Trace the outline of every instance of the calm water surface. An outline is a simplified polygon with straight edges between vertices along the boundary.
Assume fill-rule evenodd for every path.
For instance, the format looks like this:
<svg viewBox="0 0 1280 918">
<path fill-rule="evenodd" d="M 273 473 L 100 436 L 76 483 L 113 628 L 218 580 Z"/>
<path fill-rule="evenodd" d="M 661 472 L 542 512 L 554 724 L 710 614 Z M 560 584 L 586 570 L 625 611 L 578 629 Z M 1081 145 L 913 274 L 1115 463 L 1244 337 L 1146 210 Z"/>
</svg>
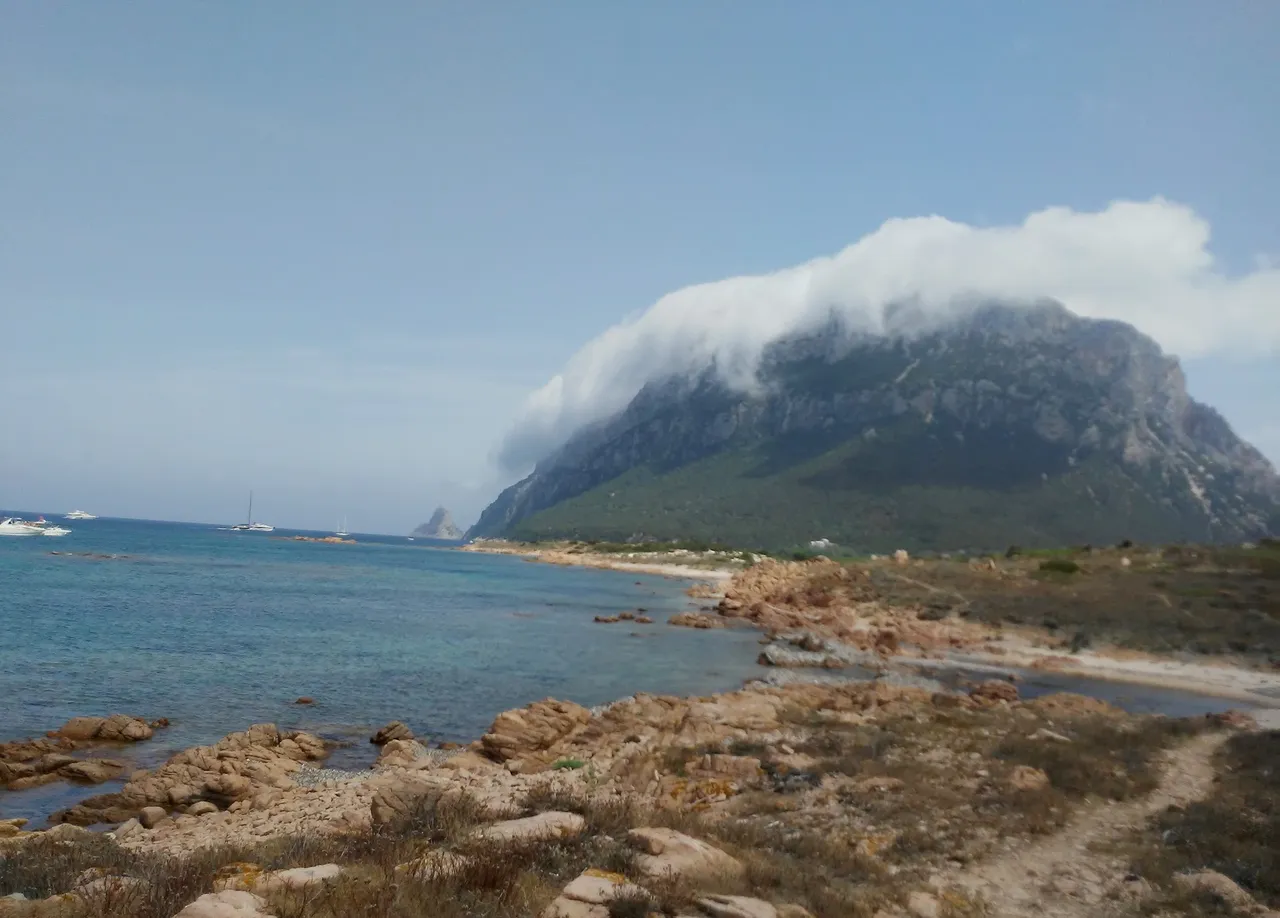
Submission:
<svg viewBox="0 0 1280 918">
<path fill-rule="evenodd" d="M 500 711 L 551 695 L 592 706 L 638 692 L 704 694 L 736 687 L 756 673 L 757 635 L 746 631 L 696 631 L 666 627 L 666 617 L 690 606 L 685 581 L 534 564 L 516 558 L 458 552 L 401 538 L 357 536 L 357 545 L 299 543 L 265 534 L 227 532 L 205 525 L 97 520 L 63 523 L 74 531 L 64 538 L 0 538 L 0 739 L 39 735 L 76 715 L 121 712 L 171 720 L 174 726 L 128 752 L 139 764 L 154 764 L 175 751 L 266 720 L 356 742 L 335 756 L 335 764 L 364 765 L 373 759 L 367 738 L 372 729 L 391 719 L 405 720 L 419 735 L 438 740 L 474 740 Z M 35 792 L 0 795 L 0 815 L 44 814 L 83 792 L 52 784 Z M 646 608 L 657 625 L 594 625 L 594 615 Z M 314 707 L 291 704 L 302 694 L 317 699 Z"/>
</svg>

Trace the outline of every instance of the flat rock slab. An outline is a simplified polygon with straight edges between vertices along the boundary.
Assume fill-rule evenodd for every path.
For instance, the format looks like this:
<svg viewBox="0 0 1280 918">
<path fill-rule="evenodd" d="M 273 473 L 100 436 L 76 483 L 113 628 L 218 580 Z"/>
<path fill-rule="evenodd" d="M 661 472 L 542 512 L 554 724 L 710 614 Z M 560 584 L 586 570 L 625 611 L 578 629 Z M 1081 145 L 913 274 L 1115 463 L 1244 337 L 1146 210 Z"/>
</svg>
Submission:
<svg viewBox="0 0 1280 918">
<path fill-rule="evenodd" d="M 280 891 L 304 889 L 333 881 L 342 875 L 344 869 L 333 863 L 309 867 L 293 868 L 274 871 L 265 871 L 256 864 L 236 863 L 222 868 L 214 882 L 215 889 L 221 891 L 245 891 L 264 895 Z"/>
<path fill-rule="evenodd" d="M 582 816 L 572 813 L 549 811 L 525 818 L 500 822 L 480 830 L 476 833 L 476 837 L 491 842 L 501 842 L 547 840 L 576 836 L 585 830 L 586 824 Z"/>
<path fill-rule="evenodd" d="M 637 867 L 645 876 L 654 879 L 674 879 L 706 880 L 721 877 L 739 876 L 745 871 L 742 863 L 728 854 L 704 841 L 683 834 L 671 829 L 646 827 L 631 830 L 628 836 L 630 843 L 642 851 L 637 860 Z"/>
<path fill-rule="evenodd" d="M 779 918 L 778 909 L 772 904 L 760 899 L 738 896 L 716 895 L 697 900 L 697 907 L 712 918 Z"/>
<path fill-rule="evenodd" d="M 609 904 L 617 899 L 650 898 L 643 888 L 630 883 L 622 875 L 592 868 L 587 870 L 565 887 L 560 896 L 542 912 L 540 918 L 609 918 Z"/>
<path fill-rule="evenodd" d="M 235 890 L 225 890 L 204 895 L 181 910 L 174 918 L 275 918 L 267 910 L 266 902 L 258 896 L 248 892 Z"/>
</svg>

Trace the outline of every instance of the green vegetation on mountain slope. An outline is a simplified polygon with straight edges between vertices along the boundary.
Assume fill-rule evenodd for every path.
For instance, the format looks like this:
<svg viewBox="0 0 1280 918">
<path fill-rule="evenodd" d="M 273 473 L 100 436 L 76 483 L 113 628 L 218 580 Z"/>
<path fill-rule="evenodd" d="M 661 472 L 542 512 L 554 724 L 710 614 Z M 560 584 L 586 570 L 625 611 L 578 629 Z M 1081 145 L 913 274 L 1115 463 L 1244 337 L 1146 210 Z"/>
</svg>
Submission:
<svg viewBox="0 0 1280 918">
<path fill-rule="evenodd" d="M 1123 540 L 1163 541 L 1174 531 L 1190 541 L 1213 538 L 1207 527 L 1190 529 L 1175 504 L 1152 501 L 1149 489 L 1112 463 L 1086 462 L 1074 467 L 1046 452 L 1038 463 L 1028 459 L 1037 444 L 1008 442 L 980 452 L 949 445 L 947 437 L 930 440 L 926 450 L 916 436 L 899 441 L 886 436 L 873 440 L 857 439 L 820 452 L 822 444 L 796 441 L 718 454 L 666 473 L 639 468 L 515 523 L 510 534 L 521 539 L 577 538 L 591 540 L 690 539 L 764 549 L 799 547 L 821 537 L 859 551 L 942 549 L 994 549 L 1016 544 L 1028 547 Z M 1045 469 L 1032 476 L 1027 469 Z"/>
</svg>

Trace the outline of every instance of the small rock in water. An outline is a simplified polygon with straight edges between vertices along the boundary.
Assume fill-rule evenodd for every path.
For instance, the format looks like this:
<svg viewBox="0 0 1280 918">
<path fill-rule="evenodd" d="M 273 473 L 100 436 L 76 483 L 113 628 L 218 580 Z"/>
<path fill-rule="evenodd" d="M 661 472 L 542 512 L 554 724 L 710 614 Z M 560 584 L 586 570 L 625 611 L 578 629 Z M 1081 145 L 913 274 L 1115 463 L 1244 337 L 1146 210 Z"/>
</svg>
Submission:
<svg viewBox="0 0 1280 918">
<path fill-rule="evenodd" d="M 301 696 L 295 700 L 294 705 L 311 705 L 315 703 L 314 699 L 308 696 Z"/>
<path fill-rule="evenodd" d="M 377 745 L 383 745 L 394 740 L 411 740 L 415 738 L 411 730 L 402 722 L 396 721 L 387 724 L 375 733 L 370 742 Z"/>
</svg>

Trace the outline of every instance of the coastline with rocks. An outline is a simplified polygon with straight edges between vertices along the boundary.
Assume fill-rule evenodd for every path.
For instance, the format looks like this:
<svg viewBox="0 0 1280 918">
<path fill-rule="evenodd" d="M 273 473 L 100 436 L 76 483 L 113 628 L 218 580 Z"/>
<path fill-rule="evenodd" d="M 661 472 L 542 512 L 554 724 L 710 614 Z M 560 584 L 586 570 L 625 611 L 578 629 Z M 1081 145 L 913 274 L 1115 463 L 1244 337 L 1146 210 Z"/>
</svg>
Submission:
<svg viewBox="0 0 1280 918">
<path fill-rule="evenodd" d="M 124 860 L 225 858 L 184 912 L 189 917 L 228 902 L 247 903 L 264 915 L 283 897 L 319 894 L 339 882 L 383 868 L 359 861 L 289 864 L 242 859 L 253 851 L 357 851 L 431 824 L 442 838 L 424 848 L 396 847 L 398 861 L 384 869 L 410 886 L 466 879 L 494 852 L 553 859 L 582 844 L 592 849 L 558 888 L 545 885 L 536 911 L 547 917 L 609 914 L 608 901 L 627 897 L 674 903 L 691 915 L 826 915 L 855 902 L 891 915 L 915 915 L 911 902 L 979 903 L 992 892 L 974 866 L 997 862 L 1012 839 L 1070 830 L 1110 798 L 1133 810 L 1160 785 L 1160 768 L 1182 756 L 1204 761 L 1235 736 L 1253 735 L 1258 727 L 1248 714 L 1230 712 L 1186 720 L 1133 716 L 1098 700 L 1068 693 L 1023 701 L 1015 684 L 993 679 L 959 693 L 872 682 L 763 686 L 698 699 L 639 695 L 594 711 L 551 698 L 500 714 L 483 737 L 461 748 L 430 750 L 398 722 L 370 737 L 381 748 L 377 764 L 364 773 L 323 773 L 324 742 L 263 724 L 175 756 L 155 771 L 132 776 L 123 791 L 94 798 L 59 815 L 44 832 L 13 824 L 0 829 L 0 872 L 50 845 L 112 845 Z M 872 870 L 870 878 L 779 893 L 754 878 L 766 860 L 796 858 L 788 838 L 809 839 L 825 872 L 843 856 Z M 106 871 L 42 899 L 0 899 L 0 915 L 77 915 L 109 892 L 143 895 L 146 876 Z M 1073 887 L 1073 894 L 1104 904 L 1125 877 L 1118 873 Z M 111 826 L 103 837 L 81 834 L 95 823 Z M 927 849 L 910 839 L 933 837 Z"/>
<path fill-rule="evenodd" d="M 625 909 L 704 918 L 770 916 L 1039 914 L 1040 896 L 1086 910 L 1064 914 L 1128 914 L 1190 899 L 1232 903 L 1233 914 L 1264 915 L 1269 888 L 1251 891 L 1187 853 L 1179 870 L 1151 837 L 1166 816 L 1167 801 L 1228 808 L 1251 789 L 1253 747 L 1274 741 L 1275 677 L 1261 666 L 1192 664 L 1114 647 L 1064 653 L 1048 628 L 998 626 L 955 613 L 974 601 L 966 592 L 926 581 L 932 572 L 901 557 L 858 567 L 819 558 L 802 562 L 759 561 L 721 585 L 691 588 L 715 606 L 674 616 L 669 624 L 693 629 L 751 627 L 760 631 L 762 676 L 739 690 L 695 698 L 638 694 L 593 708 L 550 698 L 500 713 L 483 735 L 468 743 L 429 744 L 396 720 L 367 736 L 378 758 L 367 770 L 327 767 L 332 745 L 314 734 L 261 723 L 129 774 L 123 785 L 54 813 L 49 828 L 0 819 L 0 883 L 24 883 L 18 899 L 0 887 L 0 917 L 100 914 L 198 918 L 227 914 L 283 916 L 322 901 L 338 913 L 387 894 L 387 909 L 440 908 L 461 896 L 474 914 L 609 918 Z M 1067 691 L 1023 697 L 1010 646 L 1066 658 L 1085 675 L 1104 670 L 1095 659 L 1213 668 L 1251 686 L 1249 712 L 1206 699 L 1206 712 L 1186 717 L 1130 713 L 1102 699 Z M 0 745 L 0 767 L 11 780 L 76 780 L 79 767 L 112 770 L 109 758 L 80 758 L 113 744 L 148 741 L 166 722 L 115 715 L 77 718 L 45 737 Z M 1003 578 L 1001 589 L 1027 589 L 1013 563 L 965 566 L 965 578 Z M 76 877 L 47 859 L 52 850 L 84 852 Z M 1071 870 L 1043 882 L 1026 879 L 1051 874 L 1065 844 L 1074 852 Z M 909 603 L 886 585 L 905 583 L 927 599 Z M 177 868 L 196 878 L 185 885 L 165 879 Z M 1139 853 L 1154 865 L 1132 881 Z M 944 665 L 961 669 L 960 679 L 942 679 Z"/>
</svg>

